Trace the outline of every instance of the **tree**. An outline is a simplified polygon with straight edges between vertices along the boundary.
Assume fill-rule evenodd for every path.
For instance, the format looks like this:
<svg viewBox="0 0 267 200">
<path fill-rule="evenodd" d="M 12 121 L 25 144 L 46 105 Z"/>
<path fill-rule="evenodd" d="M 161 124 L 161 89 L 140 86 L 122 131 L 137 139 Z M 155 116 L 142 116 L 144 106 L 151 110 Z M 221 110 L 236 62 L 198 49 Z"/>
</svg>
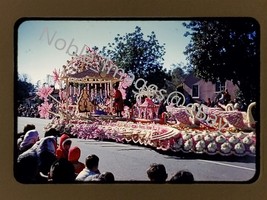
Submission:
<svg viewBox="0 0 267 200">
<path fill-rule="evenodd" d="M 184 68 L 184 64 L 182 63 L 178 63 L 176 64 L 172 64 L 173 70 L 171 72 L 171 79 L 173 84 L 177 87 L 181 84 L 182 84 L 187 74 L 183 68 Z"/>
<path fill-rule="evenodd" d="M 202 20 L 198 21 L 192 21 L 188 23 L 184 23 L 184 26 L 190 30 L 184 36 L 191 36 L 191 41 L 186 48 L 185 52 L 184 52 L 187 57 L 196 76 L 212 82 L 230 80 L 237 85 L 244 96 L 245 102 L 255 101 L 259 96 L 259 73 L 260 69 L 259 48 L 259 25 L 254 19 L 248 18 L 232 18 L 230 19 Z"/>
<path fill-rule="evenodd" d="M 16 93 L 17 101 L 19 102 L 23 102 L 25 99 L 30 97 L 32 93 L 33 91 L 34 93 L 34 85 L 31 83 L 27 81 L 30 80 L 27 74 L 19 75 L 18 73 L 18 78 L 16 87 L 17 95 Z"/>
<path fill-rule="evenodd" d="M 163 69 L 163 57 L 165 53 L 165 44 L 161 45 L 159 43 L 154 32 L 147 36 L 147 39 L 144 38 L 144 34 L 141 32 L 141 28 L 137 26 L 133 33 L 128 33 L 122 37 L 119 33 L 114 39 L 114 43 L 109 43 L 107 47 L 103 47 L 100 53 L 106 57 L 110 58 L 118 67 L 122 68 L 126 72 L 131 72 L 135 75 L 136 79 L 143 78 L 148 81 L 148 84 L 155 84 L 159 87 L 164 87 L 164 78 L 170 78 L 167 74 L 165 69 Z"/>
</svg>

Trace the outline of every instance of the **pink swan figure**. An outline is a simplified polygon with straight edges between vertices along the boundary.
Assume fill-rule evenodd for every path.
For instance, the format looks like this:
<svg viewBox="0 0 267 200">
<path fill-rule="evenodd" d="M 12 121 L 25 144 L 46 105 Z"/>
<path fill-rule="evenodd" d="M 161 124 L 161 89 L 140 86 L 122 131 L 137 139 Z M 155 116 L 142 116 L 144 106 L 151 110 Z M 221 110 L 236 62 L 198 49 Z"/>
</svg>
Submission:
<svg viewBox="0 0 267 200">
<path fill-rule="evenodd" d="M 247 111 L 248 112 L 234 111 L 225 111 L 224 115 L 223 113 L 223 118 L 232 126 L 237 129 L 244 130 L 254 130 L 256 122 L 253 117 L 252 113 L 252 109 L 255 105 L 256 107 L 256 102 L 253 102 L 248 106 Z"/>
<path fill-rule="evenodd" d="M 183 106 L 176 107 L 172 105 L 168 105 L 170 106 L 166 106 L 166 109 L 168 113 L 170 113 L 175 120 L 178 124 L 183 126 L 194 127 L 199 125 L 195 119 L 193 109 L 194 105 L 193 104 L 192 108 Z"/>
</svg>

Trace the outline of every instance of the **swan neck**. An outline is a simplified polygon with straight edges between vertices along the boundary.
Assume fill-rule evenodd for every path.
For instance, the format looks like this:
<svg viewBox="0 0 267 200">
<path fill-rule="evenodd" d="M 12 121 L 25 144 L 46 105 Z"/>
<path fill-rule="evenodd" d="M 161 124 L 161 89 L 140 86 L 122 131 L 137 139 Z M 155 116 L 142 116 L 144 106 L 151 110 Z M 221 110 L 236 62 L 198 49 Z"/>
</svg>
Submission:
<svg viewBox="0 0 267 200">
<path fill-rule="evenodd" d="M 249 124 L 255 124 L 255 120 L 252 114 L 252 107 L 253 107 L 257 104 L 254 102 L 252 103 L 248 106 L 247 113 L 247 119 Z"/>
</svg>

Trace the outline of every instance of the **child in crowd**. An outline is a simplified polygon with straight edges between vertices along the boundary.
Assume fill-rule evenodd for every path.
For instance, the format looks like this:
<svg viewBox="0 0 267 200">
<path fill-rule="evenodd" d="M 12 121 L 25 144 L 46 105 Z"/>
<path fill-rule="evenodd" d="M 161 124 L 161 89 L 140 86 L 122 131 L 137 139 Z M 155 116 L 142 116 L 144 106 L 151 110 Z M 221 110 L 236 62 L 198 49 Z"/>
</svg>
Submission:
<svg viewBox="0 0 267 200">
<path fill-rule="evenodd" d="M 68 155 L 70 147 L 71 147 L 71 143 L 72 143 L 70 139 L 69 139 L 70 137 L 66 134 L 62 134 L 60 138 L 59 145 L 59 146 L 56 151 L 56 155 L 57 159 L 62 158 L 68 159 Z"/>
<path fill-rule="evenodd" d="M 87 157 L 85 163 L 86 163 L 86 167 L 80 172 L 76 178 L 76 181 L 91 181 L 93 175 L 100 174 L 99 169 L 98 171 L 99 159 L 96 155 L 92 154 Z"/>
<path fill-rule="evenodd" d="M 158 183 L 164 183 L 166 181 L 168 174 L 167 175 L 165 167 L 163 164 L 159 164 L 153 163 L 155 164 L 150 165 L 150 167 L 147 171 L 148 178 L 149 178 L 151 182 Z"/>
<path fill-rule="evenodd" d="M 170 180 L 170 183 L 192 183 L 194 182 L 194 178 L 192 173 L 187 171 L 181 170 L 182 171 L 178 171 Z"/>
<path fill-rule="evenodd" d="M 80 154 L 81 156 L 81 151 L 79 147 L 75 146 L 69 149 L 68 161 L 69 161 L 73 164 L 75 171 L 76 174 L 79 174 L 85 167 L 85 165 L 83 163 L 79 162 Z"/>
</svg>

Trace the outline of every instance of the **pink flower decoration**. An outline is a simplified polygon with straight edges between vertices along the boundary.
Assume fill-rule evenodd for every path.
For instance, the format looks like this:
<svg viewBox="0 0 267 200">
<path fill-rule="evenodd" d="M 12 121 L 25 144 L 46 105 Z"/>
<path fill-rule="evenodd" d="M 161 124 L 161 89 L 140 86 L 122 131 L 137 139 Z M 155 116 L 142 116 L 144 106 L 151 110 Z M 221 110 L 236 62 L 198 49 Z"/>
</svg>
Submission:
<svg viewBox="0 0 267 200">
<path fill-rule="evenodd" d="M 61 89 L 59 92 L 59 96 L 62 101 L 66 100 L 67 98 L 67 93 L 65 91 L 61 91 Z"/>
<path fill-rule="evenodd" d="M 46 100 L 45 102 L 40 105 L 42 106 L 38 106 L 38 110 L 41 118 L 44 118 L 48 119 L 49 117 L 49 112 L 51 109 L 53 105 L 52 102 L 50 105 Z"/>
<path fill-rule="evenodd" d="M 127 98 L 126 97 L 126 89 L 131 85 L 133 81 L 127 74 L 124 74 L 122 75 L 123 77 L 119 85 L 118 89 L 121 91 L 123 99 Z"/>
<path fill-rule="evenodd" d="M 54 68 L 53 75 L 54 83 L 58 83 L 59 81 L 60 68 L 58 71 L 55 69 Z"/>
<path fill-rule="evenodd" d="M 120 91 L 122 95 L 122 98 L 125 99 L 126 99 L 126 90 L 118 88 Z"/>
<path fill-rule="evenodd" d="M 41 87 L 43 88 L 39 88 L 38 92 L 36 93 L 39 97 L 40 99 L 44 99 L 44 101 L 45 101 L 49 100 L 46 98 L 53 92 L 53 88 L 49 87 Z"/>
</svg>

